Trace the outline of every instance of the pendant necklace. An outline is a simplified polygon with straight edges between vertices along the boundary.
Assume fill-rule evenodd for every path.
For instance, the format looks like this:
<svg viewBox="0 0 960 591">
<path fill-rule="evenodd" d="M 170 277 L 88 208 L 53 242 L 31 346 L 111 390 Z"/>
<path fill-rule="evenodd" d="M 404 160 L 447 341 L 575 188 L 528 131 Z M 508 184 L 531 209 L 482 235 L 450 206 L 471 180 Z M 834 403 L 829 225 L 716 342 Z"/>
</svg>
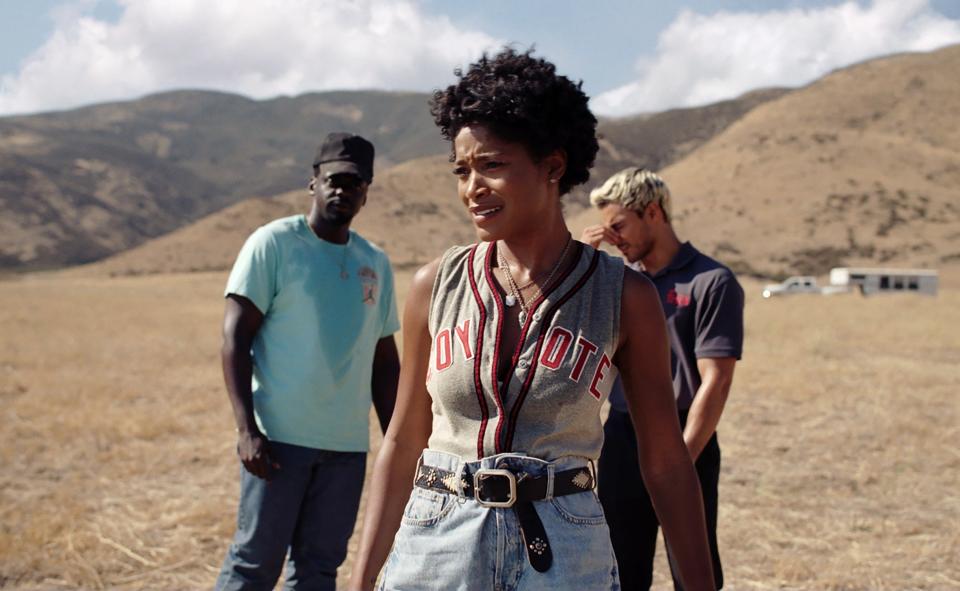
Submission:
<svg viewBox="0 0 960 591">
<path fill-rule="evenodd" d="M 533 284 L 535 280 L 533 280 L 522 286 L 517 286 L 513 283 L 511 274 L 509 276 L 509 266 L 502 254 L 498 253 L 499 264 L 507 271 L 508 283 L 511 293 L 505 295 L 504 301 L 507 307 L 511 307 L 517 303 L 520 292 Z"/>
<path fill-rule="evenodd" d="M 519 303 L 521 310 L 518 316 L 518 320 L 521 325 L 524 324 L 529 310 L 526 302 L 522 295 L 522 290 L 532 286 L 536 280 L 535 278 L 530 281 L 521 287 L 518 286 L 513 277 L 510 266 L 503 254 L 501 249 L 497 247 L 498 262 L 505 272 L 507 283 L 511 293 L 506 295 L 503 302 L 509 307 Z M 538 287 L 534 293 L 530 298 L 531 303 L 536 300 L 542 292 L 543 288 L 548 286 L 561 266 L 562 262 L 564 261 L 572 243 L 572 235 L 568 233 L 567 241 L 563 250 L 546 279 L 543 283 L 542 287 Z"/>
<path fill-rule="evenodd" d="M 510 293 L 505 295 L 504 302 L 507 307 L 511 307 L 520 302 L 521 310 L 520 314 L 522 323 L 526 307 L 519 290 L 514 281 L 508 264 L 499 247 L 497 250 L 498 262 L 504 273 Z"/>
</svg>

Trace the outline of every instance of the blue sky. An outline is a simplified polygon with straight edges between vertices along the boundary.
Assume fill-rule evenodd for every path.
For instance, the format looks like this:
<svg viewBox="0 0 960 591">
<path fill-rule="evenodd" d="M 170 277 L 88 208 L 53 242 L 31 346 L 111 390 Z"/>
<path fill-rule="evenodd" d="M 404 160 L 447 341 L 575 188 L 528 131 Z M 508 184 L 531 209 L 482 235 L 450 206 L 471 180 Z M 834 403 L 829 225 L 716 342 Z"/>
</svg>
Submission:
<svg viewBox="0 0 960 591">
<path fill-rule="evenodd" d="M 487 0 L 483 2 L 433 0 L 0 0 L 0 115 L 69 108 L 100 101 L 126 99 L 173 88 L 207 88 L 236 92 L 257 98 L 343 88 L 377 88 L 426 91 L 450 81 L 452 69 L 505 42 L 532 45 L 571 78 L 582 79 L 596 111 L 618 116 L 716 101 L 762 86 L 800 86 L 838 67 L 891 52 L 925 50 L 960 41 L 960 0 L 731 0 L 670 2 L 639 0 Z"/>
</svg>

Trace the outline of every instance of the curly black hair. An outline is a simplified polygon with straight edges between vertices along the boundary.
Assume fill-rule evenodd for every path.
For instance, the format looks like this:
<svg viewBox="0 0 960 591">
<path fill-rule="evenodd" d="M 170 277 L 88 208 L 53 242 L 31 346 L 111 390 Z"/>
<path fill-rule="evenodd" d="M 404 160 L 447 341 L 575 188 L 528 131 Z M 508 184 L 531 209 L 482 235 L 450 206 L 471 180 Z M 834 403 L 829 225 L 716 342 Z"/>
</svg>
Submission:
<svg viewBox="0 0 960 591">
<path fill-rule="evenodd" d="M 430 103 L 431 113 L 444 138 L 452 142 L 462 128 L 471 124 L 481 124 L 488 127 L 498 136 L 509 141 L 517 141 L 525 145 L 534 159 L 538 160 L 561 148 L 567 155 L 566 171 L 559 183 L 560 195 L 566 194 L 572 187 L 587 182 L 598 150 L 596 135 L 597 120 L 588 108 L 588 99 L 578 83 L 556 73 L 556 67 L 545 59 L 532 57 L 532 49 L 521 53 L 508 46 L 492 57 L 485 54 L 465 72 L 458 68 L 455 73 L 459 81 L 443 90 L 436 90 Z"/>
</svg>

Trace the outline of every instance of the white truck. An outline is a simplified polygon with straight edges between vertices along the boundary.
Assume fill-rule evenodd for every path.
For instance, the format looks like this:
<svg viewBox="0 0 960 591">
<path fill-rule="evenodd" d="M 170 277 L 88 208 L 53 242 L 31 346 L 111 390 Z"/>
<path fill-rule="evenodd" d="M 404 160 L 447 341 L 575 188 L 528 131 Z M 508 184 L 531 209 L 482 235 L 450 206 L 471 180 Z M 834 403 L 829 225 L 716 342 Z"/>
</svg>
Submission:
<svg viewBox="0 0 960 591">
<path fill-rule="evenodd" d="M 769 298 L 774 296 L 801 293 L 821 293 L 821 289 L 817 284 L 816 278 L 812 276 L 792 276 L 780 283 L 768 284 L 764 287 L 762 294 L 763 298 Z"/>
</svg>

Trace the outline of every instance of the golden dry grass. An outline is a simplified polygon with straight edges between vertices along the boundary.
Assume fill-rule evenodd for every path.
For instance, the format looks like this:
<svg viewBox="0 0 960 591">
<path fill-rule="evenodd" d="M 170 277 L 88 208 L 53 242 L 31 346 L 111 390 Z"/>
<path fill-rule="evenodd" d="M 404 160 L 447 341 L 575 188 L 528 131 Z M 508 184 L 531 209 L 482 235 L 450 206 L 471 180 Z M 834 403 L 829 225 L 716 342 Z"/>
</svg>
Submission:
<svg viewBox="0 0 960 591">
<path fill-rule="evenodd" d="M 217 364 L 223 273 L 109 279 L 56 275 L 0 281 L 0 426 L 3 442 L 0 490 L 0 587 L 24 589 L 210 589 L 233 528 L 238 486 L 232 423 Z M 758 284 L 748 283 L 747 345 L 721 429 L 723 464 L 720 535 L 729 589 L 948 589 L 960 587 L 960 454 L 957 450 L 960 347 L 960 283 L 953 272 L 938 298 L 902 295 L 865 299 L 857 295 L 760 300 Z M 662 560 L 657 585 L 668 586 Z M 397 283 L 405 287 L 410 275 L 401 272 Z"/>
<path fill-rule="evenodd" d="M 724 459 L 722 486 L 721 538 L 733 588 L 936 589 L 960 587 L 960 499 L 958 495 L 960 454 L 952 443 L 960 433 L 956 392 L 960 382 L 957 367 L 960 362 L 960 293 L 950 289 L 935 299 L 906 295 L 866 298 L 857 295 L 792 297 L 763 302 L 753 288 L 748 299 L 746 349 L 721 431 Z"/>
</svg>

